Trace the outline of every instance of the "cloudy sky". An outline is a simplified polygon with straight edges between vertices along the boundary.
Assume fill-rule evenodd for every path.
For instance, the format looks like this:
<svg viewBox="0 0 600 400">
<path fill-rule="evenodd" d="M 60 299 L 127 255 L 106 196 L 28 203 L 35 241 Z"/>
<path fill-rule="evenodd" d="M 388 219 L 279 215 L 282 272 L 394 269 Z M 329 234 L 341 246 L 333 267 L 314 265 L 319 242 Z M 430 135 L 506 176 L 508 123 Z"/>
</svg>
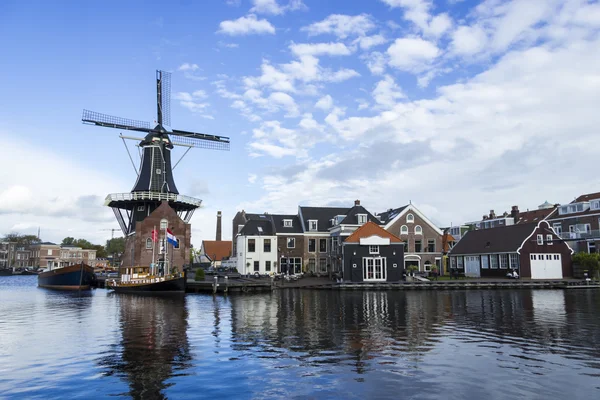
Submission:
<svg viewBox="0 0 600 400">
<path fill-rule="evenodd" d="M 598 174 L 600 126 L 600 3 L 586 0 L 461 1 L 393 0 L 212 0 L 204 2 L 68 2 L 13 0 L 0 2 L 1 89 L 0 138 L 4 146 L 0 175 L 0 232 L 35 233 L 40 226 L 43 240 L 59 241 L 68 235 L 103 243 L 118 226 L 110 209 L 102 205 L 107 193 L 130 192 L 136 177 L 118 131 L 80 124 L 82 108 L 133 119 L 152 121 L 155 117 L 155 69 L 172 71 L 172 127 L 232 137 L 231 152 L 194 149 L 173 172 L 180 193 L 202 198 L 204 206 L 192 219 L 194 245 L 214 237 L 217 209 L 224 213 L 224 237 L 231 236 L 231 219 L 237 210 L 295 213 L 298 205 L 350 205 L 357 198 L 373 213 L 412 202 L 441 226 L 477 219 L 491 209 L 502 212 L 517 204 L 523 211 L 545 201 L 565 203 L 582 193 L 600 191 Z"/>
</svg>

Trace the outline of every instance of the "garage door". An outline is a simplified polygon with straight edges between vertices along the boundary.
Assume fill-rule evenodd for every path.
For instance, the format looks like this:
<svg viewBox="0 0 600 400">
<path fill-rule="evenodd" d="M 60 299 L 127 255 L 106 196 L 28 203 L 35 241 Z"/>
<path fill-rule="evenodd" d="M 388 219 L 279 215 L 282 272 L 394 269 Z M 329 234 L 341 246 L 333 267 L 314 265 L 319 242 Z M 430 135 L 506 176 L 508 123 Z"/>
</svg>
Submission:
<svg viewBox="0 0 600 400">
<path fill-rule="evenodd" d="M 531 272 L 531 279 L 563 279 L 562 270 L 562 262 L 560 254 L 530 254 Z"/>
</svg>

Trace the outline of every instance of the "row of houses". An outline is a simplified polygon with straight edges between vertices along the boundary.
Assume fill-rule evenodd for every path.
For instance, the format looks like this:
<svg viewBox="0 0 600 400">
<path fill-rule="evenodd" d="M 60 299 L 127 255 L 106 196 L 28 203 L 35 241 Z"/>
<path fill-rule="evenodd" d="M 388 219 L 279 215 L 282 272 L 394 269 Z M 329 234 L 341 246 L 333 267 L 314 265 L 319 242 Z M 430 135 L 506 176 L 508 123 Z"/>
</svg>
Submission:
<svg viewBox="0 0 600 400">
<path fill-rule="evenodd" d="M 96 250 L 90 249 L 85 249 L 75 246 L 63 246 L 48 242 L 41 242 L 25 246 L 10 242 L 0 242 L 0 269 L 30 268 L 35 267 L 44 268 L 57 268 L 77 264 L 82 262 L 92 266 L 99 264 L 105 263 L 105 260 L 100 260 L 96 258 Z"/>
<path fill-rule="evenodd" d="M 497 217 L 493 210 L 479 221 L 443 228 L 437 226 L 413 204 L 373 214 L 356 201 L 352 207 L 313 207 L 299 206 L 296 214 L 256 214 L 240 211 L 233 217 L 231 251 L 220 250 L 220 259 L 228 259 L 227 265 L 235 266 L 241 274 L 265 274 L 282 272 L 292 274 L 308 272 L 318 275 L 338 274 L 352 281 L 372 280 L 387 281 L 398 280 L 406 270 L 415 270 L 426 273 L 434 269 L 443 273 L 452 271 L 475 277 L 504 277 L 509 270 L 516 270 L 521 277 L 536 279 L 554 279 L 572 276 L 571 256 L 575 251 L 596 252 L 600 245 L 600 192 L 580 196 L 567 205 L 544 203 L 534 210 L 520 211 L 517 206 Z M 230 248 L 221 242 L 221 249 Z"/>
</svg>

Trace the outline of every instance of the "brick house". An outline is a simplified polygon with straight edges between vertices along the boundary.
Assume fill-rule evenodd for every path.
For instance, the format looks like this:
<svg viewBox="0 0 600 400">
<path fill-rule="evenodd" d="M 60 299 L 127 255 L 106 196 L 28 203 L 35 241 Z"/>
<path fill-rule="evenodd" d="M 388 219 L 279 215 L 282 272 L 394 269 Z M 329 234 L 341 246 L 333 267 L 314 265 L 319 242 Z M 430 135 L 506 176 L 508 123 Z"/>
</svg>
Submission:
<svg viewBox="0 0 600 400">
<path fill-rule="evenodd" d="M 571 203 L 558 207 L 558 212 L 548 219 L 553 229 L 563 240 L 567 240 L 568 244 L 577 252 L 582 252 L 595 253 L 600 251 L 600 192 L 597 193 L 585 194 L 578 197 Z"/>
<path fill-rule="evenodd" d="M 56 268 L 60 266 L 61 258 L 61 247 L 55 243 L 47 242 L 42 242 L 34 244 L 29 245 L 31 265 L 37 267 L 44 269 L 49 268 Z"/>
<path fill-rule="evenodd" d="M 279 258 L 278 271 L 285 273 L 289 271 L 289 274 L 299 274 L 305 271 L 304 267 L 305 253 L 305 239 L 300 218 L 296 215 L 268 214 L 272 221 L 277 240 L 277 246 L 276 250 Z"/>
<path fill-rule="evenodd" d="M 153 247 L 155 247 L 155 263 L 164 262 L 164 252 L 162 255 L 160 250 L 165 250 L 165 244 L 171 272 L 174 266 L 180 273 L 184 265 L 189 263 L 191 231 L 191 225 L 186 223 L 179 217 L 174 209 L 170 207 L 167 201 L 163 201 L 152 213 L 141 221 L 137 221 L 134 233 L 126 237 L 125 246 L 125 251 L 122 257 L 121 269 L 139 266 L 148 266 L 152 263 L 153 251 Z M 164 231 L 168 227 L 179 240 L 179 247 L 170 244 L 166 244 Z M 152 240 L 152 232 L 154 228 L 159 231 L 159 242 L 155 244 Z"/>
<path fill-rule="evenodd" d="M 61 246 L 60 259 L 59 263 L 61 267 L 63 267 L 77 264 L 82 263 L 92 266 L 96 266 L 96 250 L 92 249 L 82 249 L 81 247 L 65 245 L 66 246 Z"/>
<path fill-rule="evenodd" d="M 413 204 L 409 204 L 395 209 L 390 209 L 383 213 L 377 214 L 387 231 L 401 238 L 405 244 L 404 255 L 404 268 L 406 269 L 412 265 L 417 266 L 419 271 L 430 271 L 432 266 L 436 265 L 440 271 L 442 263 L 442 252 L 443 248 L 442 244 L 443 232 L 420 211 Z"/>
<path fill-rule="evenodd" d="M 470 231 L 459 241 L 449 253 L 450 261 L 450 267 L 472 277 L 504 277 L 509 270 L 517 270 L 521 278 L 542 279 L 559 279 L 572 276 L 571 255 L 573 251 L 566 243 L 559 238 L 551 227 L 549 222 L 542 220 L 537 223 L 521 224 L 495 228 Z"/>
</svg>

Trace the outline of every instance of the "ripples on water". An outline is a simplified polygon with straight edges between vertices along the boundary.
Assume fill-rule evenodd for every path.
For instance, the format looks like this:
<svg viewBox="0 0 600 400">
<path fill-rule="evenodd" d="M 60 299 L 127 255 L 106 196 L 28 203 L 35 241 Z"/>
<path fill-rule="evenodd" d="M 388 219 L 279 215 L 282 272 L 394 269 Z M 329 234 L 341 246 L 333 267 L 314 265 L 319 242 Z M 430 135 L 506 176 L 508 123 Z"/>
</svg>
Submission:
<svg viewBox="0 0 600 400">
<path fill-rule="evenodd" d="M 587 399 L 600 397 L 600 291 L 592 290 L 560 291 L 525 290 L 479 291 L 337 292 L 290 289 L 266 294 L 219 297 L 192 295 L 162 298 L 119 295 L 102 290 L 79 293 L 58 292 L 36 288 L 36 277 L 0 277 L 0 398 L 98 398 L 118 396 L 149 399 L 160 398 L 328 398 L 353 399 L 376 398 L 463 399 Z"/>
</svg>

